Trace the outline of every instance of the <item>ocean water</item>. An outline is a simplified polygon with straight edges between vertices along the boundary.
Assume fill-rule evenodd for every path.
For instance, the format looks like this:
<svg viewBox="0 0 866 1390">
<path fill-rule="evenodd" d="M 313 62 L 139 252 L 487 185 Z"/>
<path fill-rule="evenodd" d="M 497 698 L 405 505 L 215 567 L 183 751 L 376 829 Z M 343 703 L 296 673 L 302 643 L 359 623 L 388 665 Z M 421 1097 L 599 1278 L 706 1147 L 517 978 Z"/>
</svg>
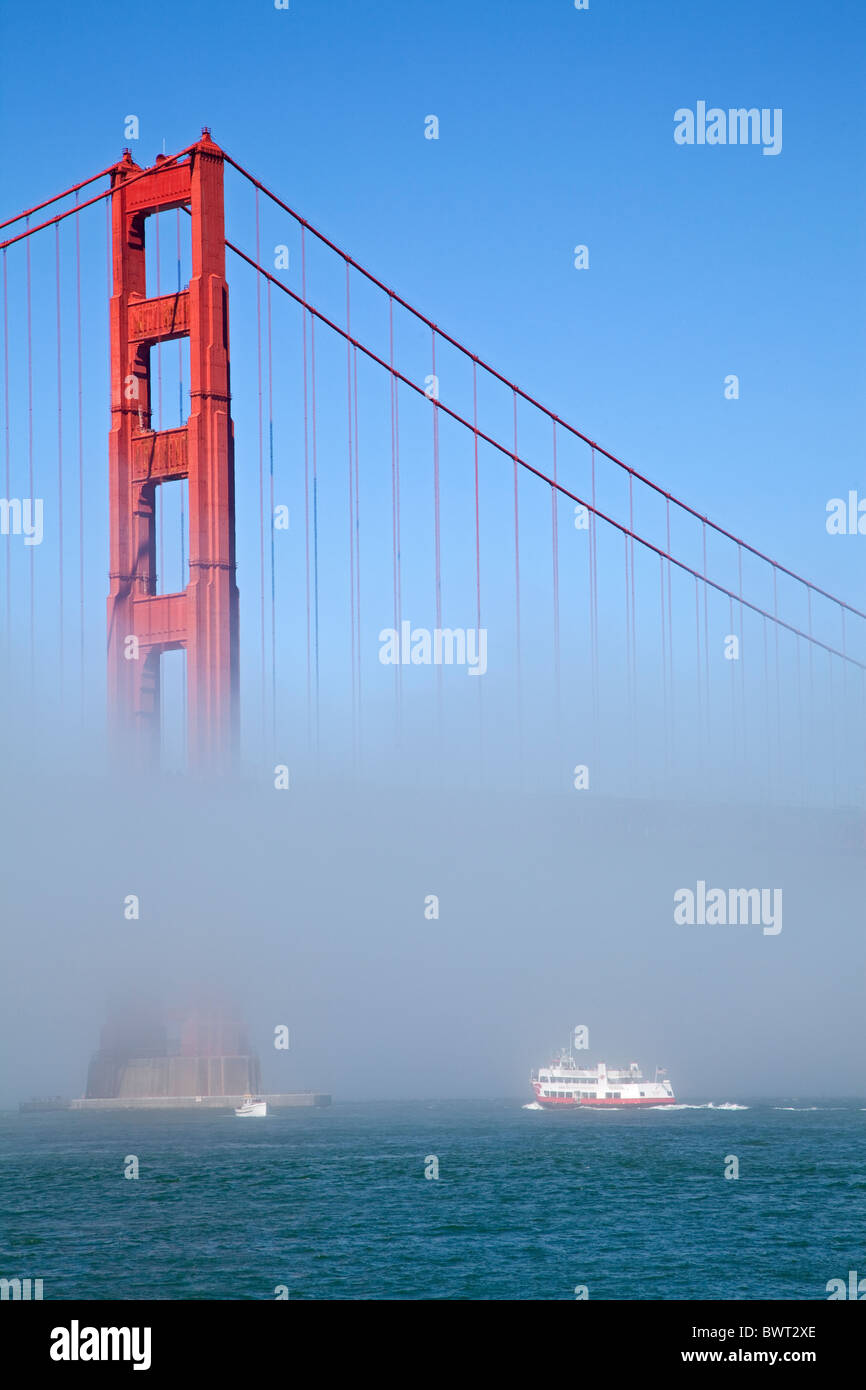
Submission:
<svg viewBox="0 0 866 1390">
<path fill-rule="evenodd" d="M 787 1100 L 686 1105 L 653 1111 L 555 1114 L 527 1108 L 519 1100 L 336 1104 L 329 1109 L 276 1112 L 263 1120 L 239 1120 L 232 1115 L 149 1113 L 0 1115 L 0 1276 L 43 1278 L 46 1299 L 273 1299 L 282 1285 L 291 1299 L 572 1299 L 581 1285 L 592 1299 L 826 1299 L 826 1281 L 866 1267 L 866 1102 Z M 739 1178 L 723 1177 L 731 1155 L 739 1160 Z M 132 1154 L 138 1159 L 139 1178 L 122 1176 Z"/>
</svg>

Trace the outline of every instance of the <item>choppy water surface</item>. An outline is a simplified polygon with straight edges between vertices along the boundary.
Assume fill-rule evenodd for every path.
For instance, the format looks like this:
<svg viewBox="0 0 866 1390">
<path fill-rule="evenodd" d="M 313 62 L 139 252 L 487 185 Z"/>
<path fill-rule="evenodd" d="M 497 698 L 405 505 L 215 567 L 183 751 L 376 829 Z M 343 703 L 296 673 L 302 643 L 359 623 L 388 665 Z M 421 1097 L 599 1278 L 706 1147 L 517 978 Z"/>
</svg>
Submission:
<svg viewBox="0 0 866 1390">
<path fill-rule="evenodd" d="M 294 1299 L 571 1299 L 582 1284 L 592 1299 L 826 1298 L 825 1283 L 856 1268 L 866 1275 L 866 1111 L 864 1103 L 782 1099 L 761 1103 L 721 1100 L 643 1112 L 550 1114 L 513 1101 L 337 1104 L 328 1110 L 275 1112 L 264 1120 L 240 1120 L 229 1114 L 0 1114 L 0 1276 L 43 1278 L 45 1299 L 273 1299 L 279 1285 Z M 130 1155 L 138 1157 L 139 1179 L 122 1176 Z M 739 1179 L 724 1178 L 731 1156 L 739 1160 Z"/>
</svg>

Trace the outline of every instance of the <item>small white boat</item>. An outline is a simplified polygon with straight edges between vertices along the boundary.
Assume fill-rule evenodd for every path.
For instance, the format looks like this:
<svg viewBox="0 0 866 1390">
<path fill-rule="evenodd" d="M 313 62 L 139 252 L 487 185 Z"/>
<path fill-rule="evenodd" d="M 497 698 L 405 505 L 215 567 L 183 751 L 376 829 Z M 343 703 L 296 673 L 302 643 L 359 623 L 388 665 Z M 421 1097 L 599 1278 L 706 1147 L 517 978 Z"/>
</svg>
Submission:
<svg viewBox="0 0 866 1390">
<path fill-rule="evenodd" d="M 245 1117 L 249 1116 L 258 1117 L 265 1117 L 267 1114 L 267 1102 L 260 1098 L 248 1095 L 244 1097 L 243 1104 L 239 1107 L 235 1108 L 235 1115 L 239 1117 Z"/>
</svg>

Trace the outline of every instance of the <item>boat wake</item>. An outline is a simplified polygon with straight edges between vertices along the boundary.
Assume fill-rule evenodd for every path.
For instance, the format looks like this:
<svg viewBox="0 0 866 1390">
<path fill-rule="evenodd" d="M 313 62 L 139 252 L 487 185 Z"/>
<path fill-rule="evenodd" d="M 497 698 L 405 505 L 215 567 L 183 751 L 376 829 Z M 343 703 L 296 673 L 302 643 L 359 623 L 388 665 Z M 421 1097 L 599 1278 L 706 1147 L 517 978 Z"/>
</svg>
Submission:
<svg viewBox="0 0 866 1390">
<path fill-rule="evenodd" d="M 648 1107 L 654 1110 L 663 1111 L 686 1110 L 690 1109 L 701 1110 L 707 1109 L 722 1110 L 748 1110 L 749 1106 L 730 1102 L 718 1103 L 709 1102 L 701 1104 L 695 1104 L 679 1103 Z"/>
<path fill-rule="evenodd" d="M 536 1102 L 531 1103 L 525 1104 L 521 1107 L 526 1110 L 536 1111 L 540 1111 L 544 1108 Z"/>
</svg>

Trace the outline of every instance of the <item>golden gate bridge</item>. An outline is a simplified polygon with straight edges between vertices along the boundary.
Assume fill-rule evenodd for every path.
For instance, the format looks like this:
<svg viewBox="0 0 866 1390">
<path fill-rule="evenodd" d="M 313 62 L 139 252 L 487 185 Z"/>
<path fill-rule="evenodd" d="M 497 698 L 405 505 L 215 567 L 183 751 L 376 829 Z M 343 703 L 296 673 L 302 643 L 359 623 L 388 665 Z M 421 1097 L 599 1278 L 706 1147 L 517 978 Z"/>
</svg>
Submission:
<svg viewBox="0 0 866 1390">
<path fill-rule="evenodd" d="M 107 715 L 116 767 L 176 764 L 203 772 L 364 770 L 387 759 L 459 762 L 485 783 L 505 778 L 623 794 L 677 793 L 705 779 L 715 790 L 862 808 L 866 685 L 866 614 L 700 513 L 548 408 L 355 260 L 203 132 L 197 143 L 141 169 L 126 150 L 120 161 L 2 222 L 2 638 L 7 726 L 25 739 L 98 737 Z"/>
</svg>

